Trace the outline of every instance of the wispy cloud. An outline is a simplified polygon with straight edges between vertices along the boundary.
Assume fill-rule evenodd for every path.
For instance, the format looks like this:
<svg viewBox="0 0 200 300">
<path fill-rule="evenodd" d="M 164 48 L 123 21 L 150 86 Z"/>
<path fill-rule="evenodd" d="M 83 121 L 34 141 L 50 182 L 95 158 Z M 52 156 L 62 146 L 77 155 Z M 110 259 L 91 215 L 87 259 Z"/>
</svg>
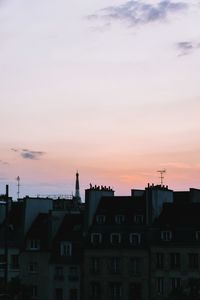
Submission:
<svg viewBox="0 0 200 300">
<path fill-rule="evenodd" d="M 117 6 L 112 6 L 106 7 L 100 10 L 95 14 L 87 16 L 90 20 L 103 19 L 109 21 L 124 21 L 130 25 L 130 26 L 134 26 L 151 23 L 158 21 L 163 21 L 167 19 L 171 14 L 177 13 L 186 9 L 187 9 L 188 5 L 183 2 L 173 2 L 169 0 L 160 1 L 159 3 L 155 4 L 148 4 L 144 2 L 140 1 L 132 0 L 134 1 L 129 1 L 124 4 Z"/>
<path fill-rule="evenodd" d="M 12 151 L 18 153 L 19 153 L 20 156 L 25 159 L 36 160 L 40 159 L 41 157 L 42 156 L 46 153 L 42 151 L 35 151 L 27 149 L 21 149 L 11 148 Z"/>
<path fill-rule="evenodd" d="M 180 162 L 168 162 L 161 164 L 166 166 L 164 167 L 168 167 L 176 169 L 182 169 L 186 170 L 184 169 L 192 170 L 196 168 L 197 167 L 193 164 L 186 163 Z"/>
<path fill-rule="evenodd" d="M 3 165 L 8 165 L 9 163 L 5 161 L 1 160 L 0 159 L 0 164 Z"/>
<path fill-rule="evenodd" d="M 179 41 L 176 45 L 177 50 L 178 48 L 178 56 L 181 56 L 190 54 L 194 51 L 198 49 L 200 49 L 200 42 L 184 41 L 180 42 Z"/>
</svg>

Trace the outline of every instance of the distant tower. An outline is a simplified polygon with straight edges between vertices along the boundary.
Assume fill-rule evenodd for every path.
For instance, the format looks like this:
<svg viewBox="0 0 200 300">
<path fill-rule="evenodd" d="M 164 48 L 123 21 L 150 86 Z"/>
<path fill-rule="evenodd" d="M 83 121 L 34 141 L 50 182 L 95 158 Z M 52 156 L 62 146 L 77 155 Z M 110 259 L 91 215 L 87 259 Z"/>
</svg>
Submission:
<svg viewBox="0 0 200 300">
<path fill-rule="evenodd" d="M 80 192 L 79 187 L 79 174 L 77 170 L 76 176 L 75 191 L 75 198 L 79 201 L 77 202 L 81 202 Z"/>
</svg>

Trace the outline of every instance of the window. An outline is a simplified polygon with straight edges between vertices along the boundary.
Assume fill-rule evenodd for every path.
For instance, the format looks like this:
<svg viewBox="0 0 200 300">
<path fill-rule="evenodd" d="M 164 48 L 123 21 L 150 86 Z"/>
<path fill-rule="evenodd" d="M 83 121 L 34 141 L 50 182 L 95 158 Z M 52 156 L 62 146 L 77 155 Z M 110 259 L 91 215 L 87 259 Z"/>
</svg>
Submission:
<svg viewBox="0 0 200 300">
<path fill-rule="evenodd" d="M 194 269 L 198 269 L 199 265 L 199 257 L 197 253 L 190 253 L 188 254 L 189 268 Z"/>
<path fill-rule="evenodd" d="M 162 253 L 156 253 L 156 268 L 161 269 L 165 268 L 164 267 L 164 254 Z"/>
<path fill-rule="evenodd" d="M 27 243 L 27 248 L 30 250 L 39 250 L 40 248 L 40 241 L 36 239 L 30 239 L 32 240 L 28 240 Z"/>
<path fill-rule="evenodd" d="M 125 216 L 123 215 L 117 215 L 116 214 L 115 219 L 116 224 L 120 224 L 124 223 L 125 219 Z"/>
<path fill-rule="evenodd" d="M 78 293 L 77 289 L 73 289 L 75 288 L 69 290 L 69 296 L 70 294 L 69 300 L 78 300 Z"/>
<path fill-rule="evenodd" d="M 109 300 L 121 300 L 122 298 L 122 284 L 117 282 L 118 283 L 110 283 L 109 288 Z"/>
<path fill-rule="evenodd" d="M 174 269 L 180 268 L 180 253 L 170 253 L 170 266 L 173 270 Z"/>
<path fill-rule="evenodd" d="M 38 266 L 37 262 L 30 262 L 29 265 L 29 272 L 32 273 L 37 273 L 38 271 Z"/>
<path fill-rule="evenodd" d="M 181 279 L 179 278 L 171 278 L 171 288 L 172 290 L 176 289 L 180 289 L 181 287 Z"/>
<path fill-rule="evenodd" d="M 129 237 L 130 243 L 135 246 L 139 245 L 141 242 L 141 234 L 137 233 L 131 233 Z"/>
<path fill-rule="evenodd" d="M 195 233 L 195 237 L 197 241 L 200 241 L 200 231 L 196 231 Z"/>
<path fill-rule="evenodd" d="M 172 232 L 170 231 L 162 231 L 161 234 L 161 239 L 164 241 L 170 241 L 172 238 Z"/>
<path fill-rule="evenodd" d="M 63 271 L 63 267 L 61 266 L 56 266 L 55 268 L 55 272 L 54 279 L 57 280 L 63 280 L 64 278 Z"/>
<path fill-rule="evenodd" d="M 11 269 L 15 270 L 18 269 L 19 269 L 19 255 L 11 255 Z"/>
<path fill-rule="evenodd" d="M 32 298 L 37 298 L 38 297 L 38 293 L 37 286 L 33 285 L 32 287 L 31 285 L 31 294 Z"/>
<path fill-rule="evenodd" d="M 110 258 L 109 261 L 109 267 L 111 274 L 120 274 L 120 264 L 121 262 L 120 257 L 112 257 L 114 258 Z"/>
<path fill-rule="evenodd" d="M 98 282 L 91 282 L 90 285 L 90 299 L 93 300 L 100 300 L 101 298 L 101 292 L 100 283 Z"/>
<path fill-rule="evenodd" d="M 37 262 L 30 262 L 29 265 L 29 272 L 32 273 L 36 273 L 38 270 L 38 266 Z"/>
<path fill-rule="evenodd" d="M 102 241 L 102 235 L 99 233 L 92 233 L 91 236 L 91 243 L 96 244 L 100 244 Z"/>
<path fill-rule="evenodd" d="M 70 265 L 69 270 L 70 275 L 75 276 L 79 275 L 78 274 L 78 270 L 77 266 L 71 266 Z"/>
<path fill-rule="evenodd" d="M 97 215 L 96 218 L 96 222 L 99 224 L 104 224 L 105 222 L 105 215 Z"/>
<path fill-rule="evenodd" d="M 62 288 L 56 288 L 55 291 L 55 300 L 63 300 L 63 292 Z"/>
<path fill-rule="evenodd" d="M 121 237 L 120 233 L 111 233 L 110 240 L 111 244 L 115 245 L 120 243 L 121 241 Z"/>
<path fill-rule="evenodd" d="M 129 286 L 129 299 L 131 300 L 136 299 L 134 300 L 138 300 L 142 298 L 141 296 L 142 292 L 141 289 L 141 285 L 142 284 L 138 283 L 133 282 L 135 283 L 130 283 Z"/>
<path fill-rule="evenodd" d="M 72 254 L 72 243 L 70 242 L 62 242 L 61 245 L 61 250 L 60 248 L 61 252 L 61 256 L 71 256 Z"/>
<path fill-rule="evenodd" d="M 141 270 L 141 258 L 137 257 L 134 257 L 130 259 L 129 263 L 130 275 L 132 275 L 136 276 L 140 274 Z"/>
<path fill-rule="evenodd" d="M 100 271 L 100 259 L 95 257 L 94 257 L 90 259 L 90 272 L 94 274 L 98 274 Z"/>
<path fill-rule="evenodd" d="M 164 278 L 163 277 L 160 277 L 156 278 L 156 288 L 157 294 L 162 295 L 164 294 Z"/>
<path fill-rule="evenodd" d="M 6 262 L 5 259 L 5 255 L 2 255 L 1 253 L 0 258 L 0 270 L 4 269 L 5 267 Z"/>
<path fill-rule="evenodd" d="M 135 215 L 134 218 L 134 222 L 137 224 L 143 224 L 143 219 L 144 219 L 143 215 Z"/>
<path fill-rule="evenodd" d="M 72 281 L 77 281 L 79 278 L 78 274 L 78 270 L 77 266 L 70 266 L 69 269 L 69 280 Z"/>
</svg>

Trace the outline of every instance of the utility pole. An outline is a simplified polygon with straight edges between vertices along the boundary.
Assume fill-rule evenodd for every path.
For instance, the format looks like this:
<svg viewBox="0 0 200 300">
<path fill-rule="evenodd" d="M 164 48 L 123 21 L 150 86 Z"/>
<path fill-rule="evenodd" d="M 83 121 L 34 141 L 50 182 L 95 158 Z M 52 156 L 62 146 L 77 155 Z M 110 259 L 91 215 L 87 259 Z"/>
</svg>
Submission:
<svg viewBox="0 0 200 300">
<path fill-rule="evenodd" d="M 5 259 L 4 276 L 5 288 L 5 292 L 7 295 L 8 289 L 7 291 L 8 285 L 7 287 L 8 281 L 8 224 L 9 226 L 8 214 L 9 206 L 8 208 L 9 194 L 9 187 L 10 186 L 6 185 L 5 206 L 5 222 L 4 243 L 4 253 Z"/>
</svg>

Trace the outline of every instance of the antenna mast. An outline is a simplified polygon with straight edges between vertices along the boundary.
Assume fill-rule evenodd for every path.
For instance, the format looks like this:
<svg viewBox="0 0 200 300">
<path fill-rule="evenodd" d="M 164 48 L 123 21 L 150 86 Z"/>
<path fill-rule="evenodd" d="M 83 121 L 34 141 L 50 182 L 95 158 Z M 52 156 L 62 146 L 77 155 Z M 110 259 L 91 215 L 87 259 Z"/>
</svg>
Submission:
<svg viewBox="0 0 200 300">
<path fill-rule="evenodd" d="M 20 190 L 20 177 L 19 176 L 16 178 L 17 182 L 17 197 L 19 200 Z"/>
<path fill-rule="evenodd" d="M 166 171 L 165 169 L 161 170 L 157 170 L 159 171 L 156 171 L 160 173 L 160 176 L 161 186 L 163 186 L 163 181 L 164 177 L 163 174 L 167 172 Z"/>
</svg>

